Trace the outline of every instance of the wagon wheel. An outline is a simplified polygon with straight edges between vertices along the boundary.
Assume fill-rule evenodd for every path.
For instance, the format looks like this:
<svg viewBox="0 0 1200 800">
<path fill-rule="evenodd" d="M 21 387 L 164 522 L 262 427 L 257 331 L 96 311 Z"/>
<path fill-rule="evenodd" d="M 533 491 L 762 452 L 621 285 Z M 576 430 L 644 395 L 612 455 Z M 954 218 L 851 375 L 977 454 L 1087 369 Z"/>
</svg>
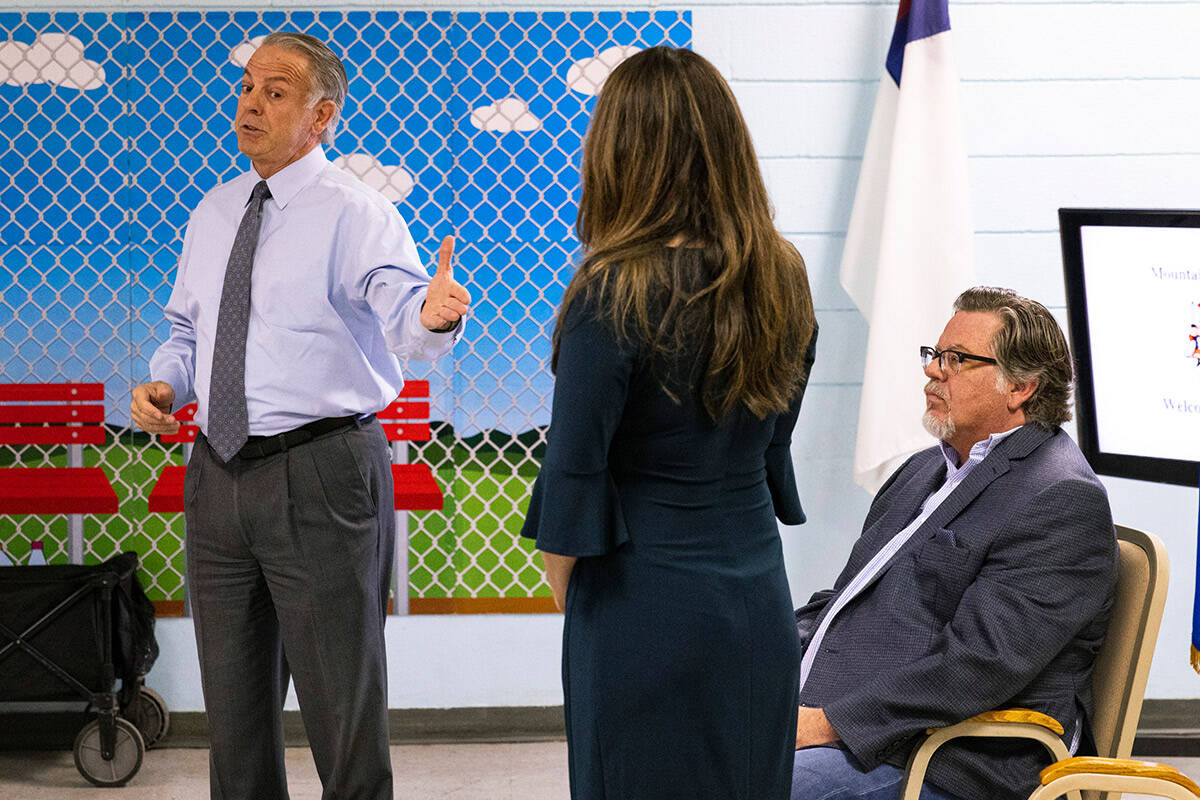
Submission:
<svg viewBox="0 0 1200 800">
<path fill-rule="evenodd" d="M 74 743 L 74 758 L 77 769 L 89 782 L 102 787 L 113 787 L 123 785 L 138 772 L 142 763 L 145 747 L 140 733 L 136 727 L 127 720 L 117 717 L 115 721 L 115 743 L 112 760 L 104 760 L 101 750 L 100 721 L 95 720 L 87 724 L 79 733 Z"/>
<path fill-rule="evenodd" d="M 148 687 L 140 686 L 137 695 L 129 705 L 122 710 L 122 715 L 136 726 L 141 734 L 147 749 L 151 749 L 165 736 L 169 729 L 170 716 L 166 703 L 158 693 Z"/>
</svg>

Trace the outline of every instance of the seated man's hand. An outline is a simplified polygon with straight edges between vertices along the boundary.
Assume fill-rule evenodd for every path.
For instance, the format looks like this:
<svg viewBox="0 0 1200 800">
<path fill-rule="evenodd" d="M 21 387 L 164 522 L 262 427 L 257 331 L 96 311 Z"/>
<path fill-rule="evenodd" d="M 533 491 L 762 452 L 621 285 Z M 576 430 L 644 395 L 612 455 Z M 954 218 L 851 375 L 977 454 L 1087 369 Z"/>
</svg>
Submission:
<svg viewBox="0 0 1200 800">
<path fill-rule="evenodd" d="M 824 712 L 821 708 L 805 707 L 799 707 L 796 738 L 796 749 L 833 742 L 840 738 L 828 722 Z"/>
<path fill-rule="evenodd" d="M 142 429 L 153 434 L 174 434 L 180 429 L 180 423 L 170 414 L 175 397 L 173 388 L 162 380 L 136 386 L 132 391 L 131 412 L 133 421 Z"/>
</svg>

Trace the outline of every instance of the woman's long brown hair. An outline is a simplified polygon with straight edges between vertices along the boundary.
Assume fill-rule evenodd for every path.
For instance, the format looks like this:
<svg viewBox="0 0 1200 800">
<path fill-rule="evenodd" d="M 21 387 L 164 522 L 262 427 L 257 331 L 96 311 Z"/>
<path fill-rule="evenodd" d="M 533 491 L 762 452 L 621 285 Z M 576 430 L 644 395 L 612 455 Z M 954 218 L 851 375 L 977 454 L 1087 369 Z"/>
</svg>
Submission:
<svg viewBox="0 0 1200 800">
<path fill-rule="evenodd" d="M 552 365 L 556 367 L 565 314 L 581 295 L 595 295 L 601 313 L 619 333 L 634 334 L 662 352 L 681 352 L 689 342 L 707 342 L 711 354 L 697 389 L 708 415 L 718 421 L 740 404 L 759 419 L 785 410 L 803 379 L 805 349 L 814 328 L 814 311 L 805 266 L 797 250 L 777 232 L 749 133 L 731 90 L 712 64 L 689 50 L 653 46 L 623 61 L 608 77 L 596 103 L 583 151 L 581 200 L 575 229 L 583 246 L 583 261 L 564 293 L 555 333 Z M 677 259 L 668 256 L 667 245 L 678 243 L 701 248 L 716 267 L 706 280 L 682 282 Z"/>
</svg>

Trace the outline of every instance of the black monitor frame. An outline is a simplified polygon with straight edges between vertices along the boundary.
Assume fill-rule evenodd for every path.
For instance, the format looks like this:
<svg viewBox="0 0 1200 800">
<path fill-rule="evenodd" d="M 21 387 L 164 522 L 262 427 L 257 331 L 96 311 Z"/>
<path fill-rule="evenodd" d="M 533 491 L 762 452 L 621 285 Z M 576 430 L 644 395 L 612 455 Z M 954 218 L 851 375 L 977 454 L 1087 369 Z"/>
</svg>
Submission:
<svg viewBox="0 0 1200 800">
<path fill-rule="evenodd" d="M 1127 478 L 1195 487 L 1200 483 L 1200 462 L 1103 452 L 1099 446 L 1083 259 L 1082 254 L 1081 227 L 1092 226 L 1200 228 L 1200 210 L 1152 210 L 1059 208 L 1059 219 L 1071 344 L 1076 366 L 1076 413 L 1079 446 L 1096 473 Z"/>
</svg>

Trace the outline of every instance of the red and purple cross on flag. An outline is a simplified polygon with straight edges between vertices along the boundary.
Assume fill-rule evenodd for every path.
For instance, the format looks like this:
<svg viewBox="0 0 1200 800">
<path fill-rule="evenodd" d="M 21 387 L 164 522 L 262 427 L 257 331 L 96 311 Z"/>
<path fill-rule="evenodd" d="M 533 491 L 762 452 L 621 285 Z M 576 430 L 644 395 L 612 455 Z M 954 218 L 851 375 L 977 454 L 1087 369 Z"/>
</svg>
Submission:
<svg viewBox="0 0 1200 800">
<path fill-rule="evenodd" d="M 841 283 L 870 325 L 854 464 L 855 481 L 873 493 L 909 455 L 934 443 L 922 426 L 924 377 L 917 358 L 920 346 L 936 341 L 959 293 L 974 284 L 973 237 L 958 83 L 947 0 L 901 0 L 892 42 L 886 57 L 861 167 L 840 270 Z"/>
<path fill-rule="evenodd" d="M 892 39 L 886 59 L 886 69 L 896 83 L 900 85 L 905 49 L 909 44 L 950 30 L 949 12 L 947 0 L 934 0 L 930 2 L 923 0 L 901 0 Z"/>
</svg>

